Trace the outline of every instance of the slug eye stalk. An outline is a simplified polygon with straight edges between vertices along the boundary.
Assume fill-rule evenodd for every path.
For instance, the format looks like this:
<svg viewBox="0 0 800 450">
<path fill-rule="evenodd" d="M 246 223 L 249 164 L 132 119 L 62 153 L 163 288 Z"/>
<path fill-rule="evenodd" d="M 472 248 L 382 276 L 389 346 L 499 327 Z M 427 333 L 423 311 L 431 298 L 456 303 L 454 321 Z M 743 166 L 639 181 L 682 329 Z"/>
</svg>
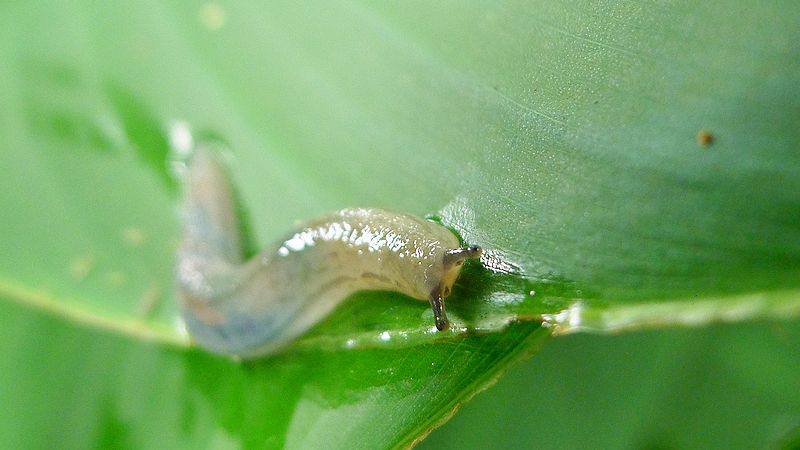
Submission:
<svg viewBox="0 0 800 450">
<path fill-rule="evenodd" d="M 482 253 L 482 249 L 478 245 L 473 245 L 468 247 L 453 249 L 446 252 L 443 260 L 445 267 L 449 267 L 455 264 L 459 264 L 468 259 L 479 259 Z"/>
</svg>

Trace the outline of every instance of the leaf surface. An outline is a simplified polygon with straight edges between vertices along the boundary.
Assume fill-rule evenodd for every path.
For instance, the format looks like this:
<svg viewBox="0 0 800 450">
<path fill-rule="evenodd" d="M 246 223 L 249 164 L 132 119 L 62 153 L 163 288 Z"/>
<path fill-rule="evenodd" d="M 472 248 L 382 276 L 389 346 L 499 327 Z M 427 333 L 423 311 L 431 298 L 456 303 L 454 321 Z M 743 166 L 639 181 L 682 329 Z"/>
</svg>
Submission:
<svg viewBox="0 0 800 450">
<path fill-rule="evenodd" d="M 353 1 L 299 4 L 139 2 L 134 5 L 98 5 L 75 1 L 54 4 L 13 2 L 0 5 L 0 146 L 0 284 L 4 391 L 17 413 L 0 417 L 0 436 L 22 445 L 51 445 L 68 431 L 77 447 L 103 444 L 270 447 L 337 446 L 389 447 L 409 444 L 505 370 L 510 363 L 536 350 L 551 332 L 612 331 L 759 318 L 796 318 L 800 312 L 800 141 L 796 120 L 800 115 L 800 9 L 792 3 L 678 2 L 655 5 L 610 2 L 401 5 Z M 431 314 L 425 304 L 392 293 L 359 293 L 282 356 L 244 365 L 194 351 L 179 330 L 173 288 L 174 251 L 178 242 L 177 186 L 171 174 L 171 155 L 198 145 L 212 146 L 228 156 L 254 249 L 290 231 L 295 221 L 351 205 L 381 207 L 422 215 L 436 213 L 470 242 L 489 249 L 482 265 L 468 266 L 447 306 L 457 328 L 448 334 L 430 333 Z"/>
</svg>

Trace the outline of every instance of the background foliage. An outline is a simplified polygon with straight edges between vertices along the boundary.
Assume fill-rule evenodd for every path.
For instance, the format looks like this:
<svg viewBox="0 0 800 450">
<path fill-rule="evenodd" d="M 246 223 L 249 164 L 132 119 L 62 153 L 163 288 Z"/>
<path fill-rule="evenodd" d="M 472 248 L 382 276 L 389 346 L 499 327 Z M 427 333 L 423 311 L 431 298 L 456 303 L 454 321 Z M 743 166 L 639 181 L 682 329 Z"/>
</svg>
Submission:
<svg viewBox="0 0 800 450">
<path fill-rule="evenodd" d="M 390 3 L 361 1 L 260 3 L 146 2 L 104 5 L 69 1 L 0 4 L 0 251 L 0 399 L 9 407 L 0 416 L 0 441 L 13 447 L 123 445 L 192 447 L 337 446 L 390 447 L 412 443 L 516 362 L 540 349 L 552 332 L 609 331 L 768 318 L 795 319 L 800 313 L 800 188 L 797 119 L 800 115 L 800 8 L 792 2 L 610 2 Z M 290 230 L 295 220 L 353 205 L 388 207 L 421 215 L 436 213 L 469 240 L 490 250 L 482 265 L 469 267 L 448 306 L 459 329 L 445 335 L 430 333 L 431 314 L 423 304 L 391 293 L 360 293 L 282 356 L 243 365 L 194 350 L 178 329 L 172 281 L 173 252 L 179 235 L 172 155 L 205 145 L 227 154 L 255 249 Z M 796 437 L 800 414 L 796 396 L 797 322 L 602 338 L 595 336 L 558 338 L 548 352 L 514 375 L 527 401 L 511 411 L 503 391 L 485 399 L 483 407 L 519 419 L 501 438 L 526 445 L 547 428 L 553 442 L 569 447 L 596 437 L 609 446 L 780 445 Z M 465 412 L 465 429 L 435 436 L 439 441 L 479 439 Z M 691 394 L 697 421 L 685 420 L 681 401 Z M 618 414 L 581 415 L 593 401 Z M 741 422 L 757 432 L 731 426 L 717 436 L 698 431 Z M 647 373 L 653 381 L 639 385 L 627 375 Z M 554 403 L 534 401 L 542 389 L 553 394 Z M 696 139 L 703 129 L 713 137 L 710 145 Z"/>
</svg>

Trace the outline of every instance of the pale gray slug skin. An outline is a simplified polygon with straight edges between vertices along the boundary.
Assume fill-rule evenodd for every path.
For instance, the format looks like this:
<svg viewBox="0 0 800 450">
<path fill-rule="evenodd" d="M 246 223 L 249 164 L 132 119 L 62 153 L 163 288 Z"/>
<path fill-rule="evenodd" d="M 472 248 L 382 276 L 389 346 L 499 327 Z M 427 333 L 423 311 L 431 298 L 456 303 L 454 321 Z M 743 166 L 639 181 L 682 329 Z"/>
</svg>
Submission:
<svg viewBox="0 0 800 450">
<path fill-rule="evenodd" d="M 410 215 L 378 209 L 345 209 L 308 222 L 297 232 L 290 234 L 248 261 L 243 261 L 238 225 L 231 187 L 224 172 L 212 155 L 199 151 L 190 161 L 185 182 L 184 229 L 183 241 L 178 255 L 177 278 L 183 317 L 188 331 L 199 345 L 213 352 L 247 358 L 267 355 L 279 350 L 330 313 L 341 301 L 354 292 L 364 290 L 386 290 L 397 291 L 412 297 L 431 301 L 437 319 L 436 328 L 445 329 L 447 323 L 442 299 L 448 295 L 465 259 L 479 256 L 480 248 L 460 249 L 457 237 L 441 225 Z"/>
</svg>

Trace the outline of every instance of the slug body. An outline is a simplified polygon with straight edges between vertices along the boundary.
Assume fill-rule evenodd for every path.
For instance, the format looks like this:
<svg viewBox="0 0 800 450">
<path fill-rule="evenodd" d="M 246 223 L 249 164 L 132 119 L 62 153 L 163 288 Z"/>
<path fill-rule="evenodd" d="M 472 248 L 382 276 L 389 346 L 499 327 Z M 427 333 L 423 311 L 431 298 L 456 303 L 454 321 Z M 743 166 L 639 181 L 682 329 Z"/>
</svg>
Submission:
<svg viewBox="0 0 800 450">
<path fill-rule="evenodd" d="M 182 311 L 187 330 L 199 345 L 213 352 L 251 358 L 274 353 L 316 324 L 353 292 L 364 290 L 391 290 L 431 302 L 438 330 L 448 327 L 443 300 L 448 295 L 465 259 L 479 257 L 479 247 L 459 248 L 459 241 L 452 232 L 438 224 L 409 215 L 378 209 L 344 209 L 309 222 L 248 261 L 243 260 L 238 224 L 231 186 L 218 162 L 210 154 L 199 152 L 190 161 L 186 178 L 183 240 L 178 256 L 177 278 Z"/>
</svg>

